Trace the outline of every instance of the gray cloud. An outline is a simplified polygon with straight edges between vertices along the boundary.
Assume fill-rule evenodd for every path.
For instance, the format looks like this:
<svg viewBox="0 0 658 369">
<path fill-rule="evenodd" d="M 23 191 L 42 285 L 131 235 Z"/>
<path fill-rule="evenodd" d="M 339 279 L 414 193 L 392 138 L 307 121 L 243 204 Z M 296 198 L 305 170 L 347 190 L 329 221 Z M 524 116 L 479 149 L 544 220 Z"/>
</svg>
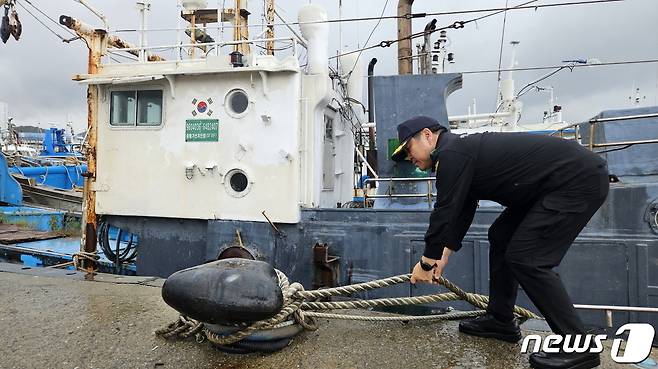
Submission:
<svg viewBox="0 0 658 369">
<path fill-rule="evenodd" d="M 502 66 L 508 67 L 510 54 L 509 40 L 522 41 L 517 50 L 518 67 L 559 64 L 563 59 L 594 58 L 606 61 L 658 58 L 658 34 L 655 24 L 658 14 L 658 3 L 654 0 L 634 0 L 618 3 L 508 12 Z M 80 131 L 86 124 L 85 87 L 71 81 L 72 75 L 86 72 L 87 48 L 81 41 L 64 44 L 19 7 L 24 30 L 21 41 L 0 44 L 0 100 L 8 103 L 11 114 L 19 124 L 64 124 L 69 118 Z M 572 72 L 562 71 L 541 84 L 554 87 L 558 103 L 564 107 L 565 118 L 571 121 L 585 120 L 604 109 L 630 106 L 627 97 L 631 95 L 633 86 L 639 87 L 648 104 L 658 104 L 658 64 L 581 68 Z M 468 25 L 465 29 L 448 31 L 451 42 L 450 50 L 456 54 L 456 63 L 450 66 L 450 71 L 493 69 L 498 66 L 502 18 L 502 14 Z M 479 113 L 494 110 L 497 81 L 495 74 L 464 75 L 464 87 L 448 100 L 450 114 L 464 114 L 473 99 L 477 100 Z M 92 4 L 107 16 L 113 29 L 138 28 L 137 13 L 134 0 L 91 0 Z M 434 12 L 504 6 L 505 1 L 475 0 L 467 2 L 455 0 L 433 1 L 416 0 L 414 12 Z M 55 19 L 61 14 L 71 15 L 98 26 L 99 20 L 75 1 L 30 0 Z M 176 4 L 173 0 L 154 0 L 149 22 L 150 28 L 173 28 L 177 26 Z M 362 47 L 375 22 L 342 23 L 343 49 Z M 378 48 L 364 52 L 361 57 L 365 66 L 373 56 L 379 59 L 376 71 L 380 75 L 397 73 L 396 50 L 394 46 L 386 49 Z M 344 0 L 343 17 L 379 16 L 386 0 Z M 532 92 L 522 97 L 525 107 L 522 123 L 539 122 L 548 102 L 548 95 Z M 396 21 L 384 20 L 373 34 L 370 44 L 396 37 Z M 295 21 L 298 8 L 306 1 L 278 0 L 278 8 L 288 21 Z M 174 43 L 174 32 L 154 32 L 149 35 L 150 44 Z M 515 72 L 518 87 L 543 75 L 548 71 Z M 262 4 L 253 0 L 249 2 L 252 23 L 261 23 Z M 337 0 L 312 1 L 327 8 L 330 18 L 338 18 Z M 446 25 L 458 20 L 469 19 L 474 15 L 438 16 L 438 25 Z M 331 24 L 331 50 L 338 50 L 338 24 Z M 430 19 L 414 19 L 414 30 L 419 32 Z M 395 15 L 397 0 L 390 0 L 385 15 Z M 122 32 L 121 37 L 136 43 L 137 34 Z M 284 27 L 278 27 L 278 35 L 290 34 Z M 209 0 L 210 7 L 218 3 Z"/>
</svg>

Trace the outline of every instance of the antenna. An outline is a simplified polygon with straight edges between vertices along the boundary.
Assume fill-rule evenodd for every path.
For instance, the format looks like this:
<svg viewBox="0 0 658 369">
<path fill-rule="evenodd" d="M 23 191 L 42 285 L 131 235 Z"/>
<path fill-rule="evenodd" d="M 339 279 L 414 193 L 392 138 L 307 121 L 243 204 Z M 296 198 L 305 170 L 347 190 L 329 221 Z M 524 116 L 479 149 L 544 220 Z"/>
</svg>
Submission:
<svg viewBox="0 0 658 369">
<path fill-rule="evenodd" d="M 516 59 L 516 51 L 517 47 L 520 43 L 520 41 L 514 40 L 509 43 L 512 45 L 512 54 L 509 68 L 512 69 L 514 68 L 517 62 Z M 508 79 L 512 79 L 512 75 L 513 73 L 511 69 L 508 73 Z"/>
<path fill-rule="evenodd" d="M 512 115 L 515 119 L 513 121 L 515 125 L 517 121 L 516 116 L 518 113 L 516 105 L 515 83 L 513 79 L 513 73 L 511 69 L 513 69 L 517 63 L 516 58 L 516 49 L 520 42 L 515 40 L 510 42 L 512 49 L 509 72 L 507 78 L 499 82 L 499 87 L 497 99 L 497 106 L 496 111 L 510 112 L 514 111 Z"/>
<path fill-rule="evenodd" d="M 338 52 L 341 53 L 343 49 L 342 38 L 342 23 L 344 22 L 339 22 L 338 27 L 338 33 L 339 43 Z M 342 0 L 338 0 L 339 14 L 339 20 L 342 20 L 342 14 L 343 16 L 342 7 Z"/>
<path fill-rule="evenodd" d="M 140 14 L 140 48 L 142 48 L 139 52 L 139 58 L 141 62 L 146 62 L 146 53 L 143 48 L 147 46 L 147 35 L 146 30 L 148 26 L 147 22 L 148 20 L 147 15 L 147 11 L 150 11 L 150 0 L 137 0 L 136 4 Z"/>
</svg>

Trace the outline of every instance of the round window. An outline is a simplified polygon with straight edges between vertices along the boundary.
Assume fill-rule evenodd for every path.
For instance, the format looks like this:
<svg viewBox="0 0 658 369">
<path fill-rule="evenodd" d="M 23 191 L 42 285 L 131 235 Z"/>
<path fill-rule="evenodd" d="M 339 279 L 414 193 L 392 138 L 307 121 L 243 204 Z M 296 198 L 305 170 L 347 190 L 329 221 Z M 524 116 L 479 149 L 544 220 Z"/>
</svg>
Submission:
<svg viewBox="0 0 658 369">
<path fill-rule="evenodd" d="M 229 92 L 226 97 L 226 105 L 227 109 L 231 115 L 236 116 L 243 116 L 246 112 L 249 106 L 249 100 L 248 96 L 245 91 L 240 89 L 236 89 Z"/>
<path fill-rule="evenodd" d="M 250 184 L 247 176 L 242 170 L 238 169 L 233 169 L 227 173 L 225 183 L 227 191 L 231 196 L 238 197 L 243 197 L 249 192 L 250 188 Z"/>
</svg>

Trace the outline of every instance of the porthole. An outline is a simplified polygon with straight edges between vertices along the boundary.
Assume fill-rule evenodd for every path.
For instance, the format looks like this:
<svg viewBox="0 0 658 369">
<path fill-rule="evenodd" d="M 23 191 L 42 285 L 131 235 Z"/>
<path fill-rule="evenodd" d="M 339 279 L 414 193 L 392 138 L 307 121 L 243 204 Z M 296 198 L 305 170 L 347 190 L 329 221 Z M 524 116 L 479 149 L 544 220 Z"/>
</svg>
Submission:
<svg viewBox="0 0 658 369">
<path fill-rule="evenodd" d="M 247 177 L 242 173 L 238 172 L 235 172 L 231 177 L 229 181 L 232 189 L 237 192 L 242 192 L 246 190 L 248 183 Z"/>
<path fill-rule="evenodd" d="M 231 196 L 238 197 L 243 197 L 250 191 L 251 185 L 249 181 L 248 177 L 245 172 L 239 169 L 233 169 L 227 173 L 225 181 L 225 186 L 227 191 Z"/>
<path fill-rule="evenodd" d="M 240 89 L 236 89 L 231 91 L 226 95 L 225 104 L 228 113 L 232 116 L 237 117 L 241 117 L 245 115 L 249 107 L 249 98 L 245 91 Z"/>
</svg>

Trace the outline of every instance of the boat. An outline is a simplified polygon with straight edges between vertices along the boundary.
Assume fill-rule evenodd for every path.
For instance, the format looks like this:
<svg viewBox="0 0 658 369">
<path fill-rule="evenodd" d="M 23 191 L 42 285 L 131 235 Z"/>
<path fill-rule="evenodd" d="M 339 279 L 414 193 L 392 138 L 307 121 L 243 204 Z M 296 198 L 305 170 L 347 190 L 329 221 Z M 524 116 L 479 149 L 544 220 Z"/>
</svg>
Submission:
<svg viewBox="0 0 658 369">
<path fill-rule="evenodd" d="M 62 264 L 68 266 L 79 246 L 79 239 L 64 236 L 79 235 L 83 200 L 82 185 L 87 166 L 80 150 L 81 143 L 69 143 L 66 138 L 64 129 L 50 128 L 40 135 L 40 151 L 21 143 L 18 148 L 29 148 L 30 155 L 26 155 L 26 150 L 18 151 L 12 149 L 19 142 L 15 140 L 9 145 L 2 146 L 6 151 L 0 155 L 0 218 L 3 224 L 5 236 L 0 240 L 0 252 L 5 260 L 22 260 L 29 266 L 50 266 Z M 106 224 L 100 224 L 98 231 L 98 246 L 100 250 L 100 271 L 121 274 L 134 274 L 134 259 L 139 242 L 136 236 Z M 45 243 L 40 241 L 58 238 L 58 240 Z"/>
<path fill-rule="evenodd" d="M 180 40 L 169 45 L 148 45 L 143 34 L 138 46 L 65 14 L 59 21 L 86 40 L 90 48 L 89 70 L 72 78 L 88 89 L 90 154 L 84 206 L 84 251 L 93 252 L 96 247 L 96 214 L 102 222 L 138 235 L 140 247 L 135 266 L 138 274 L 166 277 L 185 268 L 236 256 L 268 262 L 308 288 L 323 288 L 368 281 L 409 272 L 424 250 L 423 238 L 435 196 L 432 177 L 409 164 L 390 161 L 391 149 L 397 146 L 396 124 L 414 115 L 428 115 L 449 123 L 445 100 L 468 81 L 463 75 L 426 68 L 423 74 L 412 74 L 411 22 L 411 0 L 401 0 L 399 10 L 399 75 L 383 76 L 374 74 L 374 61 L 369 64 L 367 118 L 363 93 L 364 65 L 356 52 L 329 55 L 327 12 L 314 3 L 300 8 L 297 30 L 289 37 L 274 37 L 274 26 L 267 26 L 264 33 L 250 38 L 249 13 L 237 0 L 233 8 L 207 8 L 207 1 L 184 1 L 179 15 L 189 34 L 179 29 Z M 559 117 L 560 109 L 552 109 L 539 132 L 565 134 L 607 157 L 614 179 L 608 200 L 573 244 L 559 271 L 587 326 L 613 330 L 630 321 L 650 322 L 656 328 L 657 317 L 633 307 L 653 307 L 658 301 L 658 185 L 654 163 L 657 145 L 648 133 L 658 127 L 658 107 L 605 111 L 585 123 L 564 123 Z M 481 204 L 460 252 L 452 258 L 446 277 L 471 293 L 488 294 L 488 251 L 487 228 L 503 209 L 500 205 Z M 479 118 L 476 112 L 465 117 L 452 117 L 453 129 L 500 129 L 492 126 L 471 127 L 481 119 L 513 117 L 503 130 L 515 130 L 514 89 L 504 82 L 500 90 L 503 109 Z M 410 287 L 399 285 L 379 292 L 354 293 L 353 298 L 413 296 L 435 291 L 429 286 Z M 214 39 L 212 31 L 225 26 L 233 31 L 233 40 Z M 115 54 L 127 54 L 138 59 L 121 63 L 109 62 Z M 426 305 L 423 312 L 448 308 L 446 302 Z M 527 296 L 520 294 L 517 304 L 534 309 Z M 140 30 L 145 29 L 147 10 L 142 4 Z M 450 302 L 452 308 L 471 310 L 467 303 Z M 273 24 L 274 10 L 266 12 L 267 24 Z M 356 194 L 357 182 L 365 186 L 362 193 Z M 626 307 L 614 314 L 609 306 Z M 299 61 L 304 47 L 307 62 Z"/>
<path fill-rule="evenodd" d="M 12 175 L 18 182 L 21 186 L 23 195 L 23 202 L 29 204 L 42 206 L 55 209 L 63 210 L 70 213 L 80 215 L 82 208 L 82 192 L 71 189 L 65 189 L 41 184 L 37 184 L 35 179 L 21 174 L 12 173 Z M 56 172 L 57 168 L 51 169 L 51 171 Z"/>
<path fill-rule="evenodd" d="M 65 143 L 65 129 L 50 128 L 43 134 L 41 149 L 36 156 L 12 155 L 12 165 L 9 165 L 9 171 L 12 175 L 21 185 L 25 203 L 33 205 L 42 206 L 66 211 L 80 216 L 82 208 L 82 193 L 83 175 L 87 170 L 87 166 L 81 153 L 75 149 L 73 144 Z"/>
</svg>

